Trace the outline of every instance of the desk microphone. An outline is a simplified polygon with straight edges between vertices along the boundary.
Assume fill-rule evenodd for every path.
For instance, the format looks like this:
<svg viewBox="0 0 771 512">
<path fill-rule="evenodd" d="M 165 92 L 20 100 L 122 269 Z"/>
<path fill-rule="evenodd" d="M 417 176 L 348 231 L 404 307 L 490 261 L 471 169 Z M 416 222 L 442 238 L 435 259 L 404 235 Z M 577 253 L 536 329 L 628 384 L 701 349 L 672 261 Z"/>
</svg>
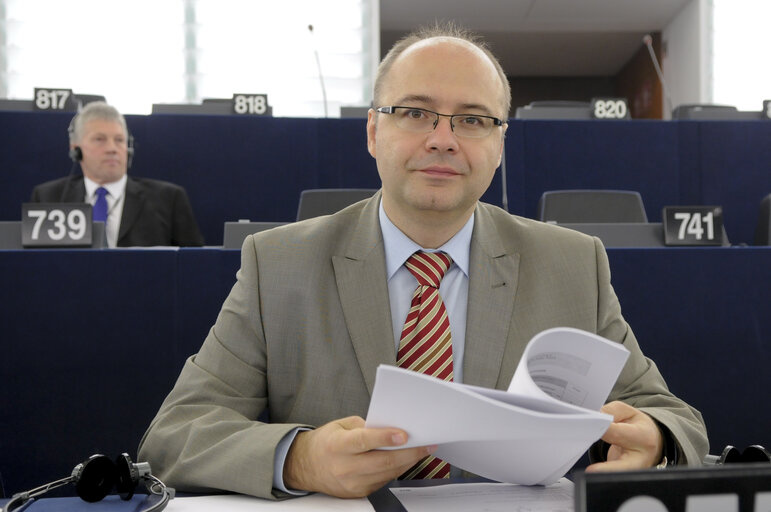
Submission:
<svg viewBox="0 0 771 512">
<path fill-rule="evenodd" d="M 323 100 L 324 112 L 325 117 L 328 117 L 328 110 L 327 99 L 324 80 L 320 64 L 319 54 L 314 40 L 313 45 L 313 49 L 317 66 L 318 72 L 321 88 Z M 314 34 L 313 30 L 313 25 L 309 23 L 308 28 L 312 38 Z"/>
<path fill-rule="evenodd" d="M 664 78 L 661 68 L 652 46 L 652 36 L 649 34 L 645 34 L 642 39 L 642 41 L 647 48 L 656 72 L 662 87 L 665 99 L 670 113 L 672 112 L 673 106 L 667 85 Z"/>
</svg>

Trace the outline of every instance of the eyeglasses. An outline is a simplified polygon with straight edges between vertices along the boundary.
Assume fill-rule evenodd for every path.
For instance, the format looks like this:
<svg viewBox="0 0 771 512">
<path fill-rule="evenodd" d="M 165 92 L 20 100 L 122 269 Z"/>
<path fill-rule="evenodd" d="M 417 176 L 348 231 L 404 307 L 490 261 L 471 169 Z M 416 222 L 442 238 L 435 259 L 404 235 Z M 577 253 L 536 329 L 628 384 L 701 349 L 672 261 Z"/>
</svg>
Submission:
<svg viewBox="0 0 771 512">
<path fill-rule="evenodd" d="M 504 121 L 495 117 L 475 114 L 442 114 L 421 108 L 401 106 L 383 106 L 375 109 L 378 113 L 393 114 L 397 126 L 404 130 L 417 133 L 428 133 L 434 130 L 438 124 L 440 117 L 448 117 L 452 131 L 459 137 L 472 138 L 483 138 L 489 135 L 495 126 L 502 126 Z"/>
</svg>

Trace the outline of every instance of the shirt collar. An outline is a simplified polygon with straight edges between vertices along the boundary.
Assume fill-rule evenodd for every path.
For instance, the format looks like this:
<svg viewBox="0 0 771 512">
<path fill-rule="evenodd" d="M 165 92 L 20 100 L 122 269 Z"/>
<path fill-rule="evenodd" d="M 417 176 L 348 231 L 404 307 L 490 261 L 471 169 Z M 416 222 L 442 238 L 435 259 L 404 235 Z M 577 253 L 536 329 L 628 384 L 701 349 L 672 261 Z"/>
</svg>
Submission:
<svg viewBox="0 0 771 512">
<path fill-rule="evenodd" d="M 117 200 L 122 196 L 126 186 L 127 180 L 127 176 L 125 173 L 120 180 L 102 185 L 98 184 L 84 175 L 84 181 L 86 189 L 86 197 L 90 198 L 94 196 L 96 190 L 101 186 L 105 188 L 113 199 Z"/>
<path fill-rule="evenodd" d="M 379 207 L 379 220 L 384 242 L 387 276 L 389 280 L 413 253 L 420 250 L 431 252 L 435 250 L 422 248 L 394 225 L 385 213 L 381 200 Z M 474 221 L 473 212 L 468 221 L 454 236 L 437 250 L 447 253 L 464 274 L 468 277 L 470 245 Z"/>
</svg>

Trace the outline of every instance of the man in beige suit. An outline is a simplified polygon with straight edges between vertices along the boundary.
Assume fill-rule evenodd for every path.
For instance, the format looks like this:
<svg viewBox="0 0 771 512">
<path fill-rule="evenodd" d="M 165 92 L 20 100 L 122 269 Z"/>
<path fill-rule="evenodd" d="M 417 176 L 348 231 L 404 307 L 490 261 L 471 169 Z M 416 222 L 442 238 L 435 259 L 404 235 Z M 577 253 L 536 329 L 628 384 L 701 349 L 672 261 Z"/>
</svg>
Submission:
<svg viewBox="0 0 771 512">
<path fill-rule="evenodd" d="M 284 497 L 291 493 L 314 491 L 345 497 L 366 495 L 403 473 L 436 447 L 378 450 L 406 443 L 407 433 L 397 428 L 365 429 L 364 422 L 378 364 L 395 364 L 399 333 L 416 282 L 402 266 L 411 251 L 441 248 L 453 261 L 439 289 L 449 314 L 456 382 L 506 389 L 528 340 L 543 329 L 564 325 L 587 330 L 623 344 L 632 353 L 603 410 L 615 417 L 612 425 L 593 449 L 591 471 L 629 469 L 675 463 L 699 464 L 707 450 L 706 432 L 700 414 L 670 393 L 654 364 L 643 356 L 612 289 L 607 258 L 600 241 L 583 234 L 515 216 L 477 201 L 490 183 L 501 157 L 511 94 L 505 75 L 491 53 L 460 30 L 443 28 L 420 32 L 397 44 L 381 64 L 375 86 L 375 109 L 369 111 L 367 130 L 369 152 L 376 158 L 383 189 L 373 197 L 331 216 L 313 219 L 246 237 L 238 279 L 200 351 L 186 362 L 178 381 L 142 440 L 139 457 L 150 462 L 156 474 L 177 489 L 196 491 L 222 489 L 265 497 Z M 257 421 L 267 408 L 270 422 Z"/>
</svg>

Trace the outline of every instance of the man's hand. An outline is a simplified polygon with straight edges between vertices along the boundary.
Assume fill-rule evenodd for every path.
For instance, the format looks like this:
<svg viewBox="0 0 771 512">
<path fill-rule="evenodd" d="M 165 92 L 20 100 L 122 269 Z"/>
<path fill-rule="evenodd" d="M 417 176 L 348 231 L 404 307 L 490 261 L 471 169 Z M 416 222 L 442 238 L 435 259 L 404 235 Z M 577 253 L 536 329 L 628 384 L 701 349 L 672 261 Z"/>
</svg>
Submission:
<svg viewBox="0 0 771 512">
<path fill-rule="evenodd" d="M 658 464 L 662 458 L 664 440 L 661 431 L 651 417 L 635 408 L 619 401 L 614 401 L 603 406 L 601 411 L 613 416 L 613 422 L 601 439 L 610 444 L 606 462 L 592 464 L 585 469 L 589 472 L 596 471 L 620 471 L 649 468 Z"/>
<path fill-rule="evenodd" d="M 436 446 L 411 448 L 395 450 L 377 450 L 383 447 L 399 446 L 407 442 L 407 434 L 403 430 L 394 428 L 364 428 L 365 422 L 361 417 L 353 416 L 331 422 L 317 429 L 298 433 L 288 452 L 284 467 L 283 479 L 288 488 L 317 492 L 344 498 L 363 497 L 380 488 L 406 471 L 421 459 L 434 451 Z"/>
</svg>

